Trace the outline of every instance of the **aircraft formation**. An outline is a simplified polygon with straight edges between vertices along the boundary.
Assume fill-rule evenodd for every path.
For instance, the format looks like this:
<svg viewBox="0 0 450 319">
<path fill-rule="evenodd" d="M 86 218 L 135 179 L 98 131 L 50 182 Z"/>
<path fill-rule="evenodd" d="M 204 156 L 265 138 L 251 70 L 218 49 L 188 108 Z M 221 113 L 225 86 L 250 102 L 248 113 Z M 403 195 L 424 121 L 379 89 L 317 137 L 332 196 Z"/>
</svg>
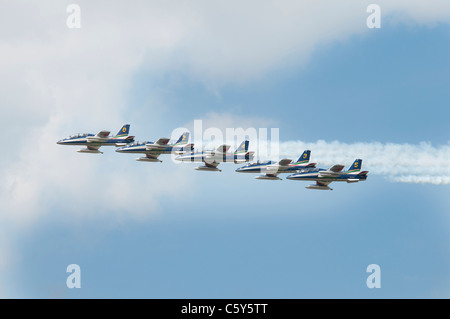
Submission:
<svg viewBox="0 0 450 319">
<path fill-rule="evenodd" d="M 356 159 L 347 171 L 343 171 L 345 165 L 337 164 L 328 169 L 317 168 L 315 163 L 310 163 L 311 150 L 305 150 L 295 162 L 290 159 L 282 159 L 277 162 L 271 161 L 249 163 L 254 158 L 254 152 L 249 151 L 249 140 L 243 141 L 233 153 L 229 151 L 230 145 L 221 145 L 214 150 L 208 150 L 194 151 L 194 144 L 188 143 L 189 137 L 189 132 L 184 132 L 175 143 L 169 144 L 170 138 L 161 138 L 154 142 L 136 142 L 133 136 L 129 136 L 130 125 L 125 123 L 115 136 L 110 136 L 110 131 L 101 131 L 96 134 L 89 133 L 72 135 L 56 142 L 60 145 L 80 145 L 86 147 L 76 152 L 102 154 L 99 150 L 101 146 L 116 146 L 116 152 L 121 153 L 142 154 L 146 155 L 136 159 L 137 161 L 152 162 L 162 162 L 158 157 L 162 154 L 176 154 L 175 160 L 186 162 L 198 162 L 204 164 L 194 169 L 204 171 L 221 171 L 217 166 L 223 162 L 233 162 L 237 164 L 248 163 L 235 170 L 240 173 L 260 173 L 254 178 L 265 180 L 281 180 L 278 174 L 288 173 L 287 180 L 312 181 L 316 183 L 305 187 L 308 189 L 325 190 L 334 190 L 328 186 L 333 182 L 342 182 L 353 183 L 367 180 L 368 171 L 361 171 L 362 165 L 362 159 Z"/>
</svg>

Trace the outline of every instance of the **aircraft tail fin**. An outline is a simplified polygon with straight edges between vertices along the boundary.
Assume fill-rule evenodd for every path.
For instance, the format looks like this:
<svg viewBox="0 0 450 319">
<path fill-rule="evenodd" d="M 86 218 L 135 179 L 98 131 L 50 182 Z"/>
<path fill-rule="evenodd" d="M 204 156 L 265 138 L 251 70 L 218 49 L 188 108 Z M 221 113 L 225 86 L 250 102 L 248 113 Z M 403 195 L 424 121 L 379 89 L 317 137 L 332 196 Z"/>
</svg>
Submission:
<svg viewBox="0 0 450 319">
<path fill-rule="evenodd" d="M 305 164 L 309 162 L 310 158 L 311 151 L 309 150 L 305 150 L 301 156 L 298 159 L 295 163 L 291 163 L 295 165 L 301 164 Z"/>
<path fill-rule="evenodd" d="M 358 174 L 361 170 L 362 163 L 362 159 L 356 159 L 352 165 L 347 172 L 347 174 Z"/>
<path fill-rule="evenodd" d="M 248 140 L 244 140 L 236 150 L 234 153 L 236 155 L 243 155 L 247 154 L 249 146 L 249 142 Z"/>
<path fill-rule="evenodd" d="M 116 137 L 124 137 L 129 135 L 130 128 L 130 124 L 126 124 L 122 126 L 122 127 L 117 134 Z"/>
<path fill-rule="evenodd" d="M 176 142 L 173 146 L 186 146 L 188 143 L 189 138 L 190 134 L 189 132 L 184 132 Z"/>
</svg>

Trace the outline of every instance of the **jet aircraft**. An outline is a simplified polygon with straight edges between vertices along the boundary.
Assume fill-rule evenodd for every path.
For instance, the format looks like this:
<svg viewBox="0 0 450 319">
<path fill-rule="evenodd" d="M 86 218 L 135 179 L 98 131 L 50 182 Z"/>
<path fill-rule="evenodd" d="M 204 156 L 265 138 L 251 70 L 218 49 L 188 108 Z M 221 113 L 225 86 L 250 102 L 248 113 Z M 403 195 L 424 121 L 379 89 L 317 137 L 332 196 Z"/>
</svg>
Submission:
<svg viewBox="0 0 450 319">
<path fill-rule="evenodd" d="M 362 160 L 357 158 L 347 172 L 341 172 L 344 166 L 339 164 L 334 166 L 327 170 L 326 169 L 306 168 L 297 173 L 288 176 L 287 179 L 296 180 L 316 181 L 316 184 L 306 186 L 307 189 L 328 190 L 334 190 L 328 186 L 331 182 L 340 181 L 344 181 L 348 183 L 352 183 L 361 181 L 365 181 L 367 178 L 368 171 L 361 171 Z"/>
<path fill-rule="evenodd" d="M 137 161 L 152 162 L 163 162 L 157 158 L 162 154 L 169 154 L 173 153 L 178 155 L 193 151 L 193 144 L 188 144 L 189 136 L 189 132 L 185 132 L 179 138 L 176 143 L 172 144 L 167 144 L 171 140 L 168 138 L 161 138 L 154 142 L 145 142 L 141 143 L 137 142 L 132 144 L 129 144 L 123 147 L 116 149 L 116 152 L 123 153 L 138 153 L 145 154 L 145 157 L 141 157 L 136 159 Z"/>
<path fill-rule="evenodd" d="M 283 173 L 290 173 L 299 172 L 300 169 L 305 168 L 315 168 L 316 163 L 309 163 L 311 151 L 306 149 L 296 162 L 292 163 L 292 159 L 283 159 L 278 162 L 272 161 L 261 162 L 254 163 L 250 163 L 240 168 L 236 169 L 236 172 L 247 173 L 263 173 L 263 175 L 256 176 L 255 179 L 272 180 L 282 180 L 278 176 L 278 174 Z"/>
<path fill-rule="evenodd" d="M 104 153 L 98 150 L 102 146 L 111 146 L 113 145 L 117 147 L 123 146 L 134 141 L 134 136 L 129 136 L 130 125 L 125 123 L 119 131 L 116 136 L 109 137 L 110 131 L 101 131 L 95 135 L 90 133 L 80 134 L 76 134 L 63 139 L 58 141 L 57 144 L 62 145 L 82 145 L 87 147 L 76 152 L 87 153 L 91 153 L 100 154 Z"/>
<path fill-rule="evenodd" d="M 205 166 L 200 166 L 195 168 L 196 170 L 209 171 L 222 171 L 216 167 L 222 162 L 226 162 L 243 163 L 253 159 L 254 152 L 248 152 L 249 143 L 248 139 L 241 143 L 234 153 L 227 152 L 231 146 L 227 145 L 223 145 L 219 146 L 216 150 L 209 150 L 198 152 L 193 152 L 189 154 L 180 155 L 174 159 L 187 162 L 203 162 Z"/>
</svg>

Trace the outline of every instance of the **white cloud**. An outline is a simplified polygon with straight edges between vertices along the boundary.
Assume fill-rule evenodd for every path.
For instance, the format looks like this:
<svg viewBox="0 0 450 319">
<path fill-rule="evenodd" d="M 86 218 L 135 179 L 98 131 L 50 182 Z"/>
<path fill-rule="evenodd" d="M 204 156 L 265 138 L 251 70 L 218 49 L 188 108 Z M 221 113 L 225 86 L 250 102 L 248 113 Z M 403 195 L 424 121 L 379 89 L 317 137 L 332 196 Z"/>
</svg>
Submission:
<svg viewBox="0 0 450 319">
<path fill-rule="evenodd" d="M 380 5 L 383 14 L 385 14 L 391 17 L 391 22 L 395 23 L 402 22 L 400 23 L 421 24 L 433 26 L 437 23 L 441 22 L 448 23 L 450 18 L 450 3 L 445 0 L 433 0 L 426 2 L 417 0 L 413 1 L 405 0 L 396 0 L 394 1 L 384 0 L 373 2 Z"/>
<path fill-rule="evenodd" d="M 158 207 L 157 198 L 163 195 L 174 196 L 180 192 L 188 183 L 186 172 L 176 167 L 168 171 L 166 165 L 163 169 L 157 164 L 143 165 L 134 161 L 134 157 L 130 157 L 124 154 L 114 154 L 114 147 L 103 147 L 104 155 L 78 154 L 75 149 L 82 147 L 60 146 L 56 144 L 57 136 L 55 127 L 48 125 L 44 131 L 39 133 L 40 139 L 23 149 L 20 159 L 5 172 L 0 195 L 0 200 L 4 209 L 1 214 L 2 220 L 13 220 L 22 224 L 32 223 L 43 214 L 47 214 L 53 210 L 63 210 L 74 217 L 87 214 L 119 212 L 130 217 L 144 217 L 156 211 Z M 176 178 L 176 183 L 158 183 L 157 180 L 163 178 Z M 171 158 L 162 156 L 162 160 L 169 160 Z"/>
<path fill-rule="evenodd" d="M 353 34 L 372 32 L 365 25 L 368 2 L 356 0 L 343 2 L 331 1 L 218 1 L 167 2 L 155 1 L 135 1 L 132 6 L 124 1 L 80 1 L 82 26 L 79 30 L 67 29 L 66 23 L 68 2 L 41 1 L 37 4 L 26 1 L 10 1 L 2 4 L 0 36 L 0 84 L 4 92 L 0 99 L 2 128 L 15 136 L 4 143 L 10 151 L 2 168 L 1 201 L 16 212 L 24 212 L 23 220 L 32 216 L 34 211 L 45 211 L 46 203 L 42 196 L 42 186 L 50 183 L 57 189 L 61 184 L 69 191 L 75 191 L 88 180 L 97 178 L 97 165 L 78 158 L 64 159 L 54 143 L 60 136 L 80 131 L 92 131 L 120 126 L 129 107 L 126 102 L 126 95 L 133 73 L 143 67 L 155 72 L 163 72 L 173 69 L 183 69 L 197 79 L 206 83 L 242 83 L 264 75 L 272 69 L 303 64 L 318 45 L 347 38 Z M 379 1 L 383 19 L 402 15 L 402 21 L 421 23 L 449 22 L 450 4 L 446 1 L 435 1 L 433 6 L 419 1 Z M 260 118 L 256 121 L 225 114 L 210 113 L 206 118 L 205 126 L 224 127 L 268 127 L 274 124 Z M 83 170 L 78 175 L 60 169 L 78 164 Z M 407 179 L 415 180 L 413 171 Z M 30 141 L 30 136 L 40 137 Z"/>
<path fill-rule="evenodd" d="M 251 81 L 275 68 L 304 64 L 317 45 L 346 38 L 353 34 L 369 32 L 365 24 L 367 2 L 355 1 L 280 1 L 216 2 L 204 1 L 182 2 L 136 1 L 131 7 L 126 1 L 79 1 L 83 28 L 73 31 L 66 27 L 66 6 L 70 3 L 47 1 L 36 3 L 15 1 L 4 4 L 0 17 L 2 22 L 0 49 L 0 84 L 2 88 L 0 125 L 14 134 L 14 140 L 7 141 L 7 146 L 13 146 L 11 153 L 6 156 L 2 171 L 1 198 L 5 206 L 24 214 L 24 220 L 31 220 L 35 211 L 45 211 L 42 186 L 51 183 L 56 188 L 62 184 L 68 191 L 78 191 L 84 181 L 89 179 L 98 180 L 98 164 L 62 157 L 54 143 L 60 136 L 80 131 L 91 131 L 120 126 L 127 111 L 126 94 L 132 76 L 141 66 L 158 73 L 179 67 L 201 81 L 220 83 Z M 382 17 L 387 19 L 402 14 L 402 19 L 419 23 L 449 22 L 450 6 L 446 1 L 435 1 L 436 6 L 426 5 L 419 1 L 381 1 Z M 204 118 L 204 127 L 271 127 L 275 123 L 262 119 L 250 119 L 212 112 Z M 79 164 L 83 173 L 61 172 L 61 168 Z M 28 136 L 40 136 L 31 145 Z M 417 180 L 413 172 L 407 175 L 409 180 Z"/>
</svg>

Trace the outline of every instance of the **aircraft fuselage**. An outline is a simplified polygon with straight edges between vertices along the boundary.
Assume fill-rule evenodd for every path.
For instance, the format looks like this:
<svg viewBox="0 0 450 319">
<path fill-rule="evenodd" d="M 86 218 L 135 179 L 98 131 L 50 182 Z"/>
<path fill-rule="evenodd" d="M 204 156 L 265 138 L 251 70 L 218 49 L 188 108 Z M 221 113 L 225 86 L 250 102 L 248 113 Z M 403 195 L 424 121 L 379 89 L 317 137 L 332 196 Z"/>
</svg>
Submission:
<svg viewBox="0 0 450 319">
<path fill-rule="evenodd" d="M 321 172 L 329 172 L 324 169 L 314 169 L 310 170 L 306 169 L 298 173 L 287 176 L 287 179 L 293 180 L 297 180 L 327 182 L 340 182 L 338 181 L 351 183 L 353 182 L 364 181 L 368 178 L 366 174 L 357 174 L 341 173 L 334 175 L 336 176 L 326 174 Z"/>
<path fill-rule="evenodd" d="M 112 137 L 108 138 L 98 138 L 93 134 L 83 134 L 82 136 L 70 137 L 63 139 L 59 140 L 56 144 L 63 145 L 80 145 L 87 146 L 85 145 L 96 146 L 116 146 L 116 144 L 125 143 L 129 143 L 129 141 L 125 139 L 121 138 L 116 138 Z"/>
</svg>

